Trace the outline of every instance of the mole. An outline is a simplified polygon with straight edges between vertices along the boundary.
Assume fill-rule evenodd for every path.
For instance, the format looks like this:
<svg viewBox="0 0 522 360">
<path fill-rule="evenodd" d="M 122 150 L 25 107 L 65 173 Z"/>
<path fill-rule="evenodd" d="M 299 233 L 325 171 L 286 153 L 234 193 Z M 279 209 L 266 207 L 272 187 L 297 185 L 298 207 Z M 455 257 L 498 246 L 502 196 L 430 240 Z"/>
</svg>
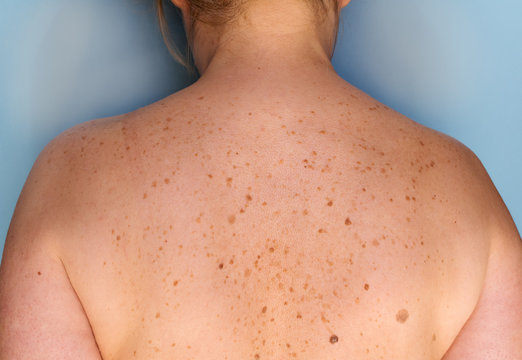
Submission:
<svg viewBox="0 0 522 360">
<path fill-rule="evenodd" d="M 39 271 L 36 273 L 39 275 L 41 275 L 41 272 Z"/>
<path fill-rule="evenodd" d="M 331 344 L 334 344 L 338 342 L 338 337 L 336 335 L 332 335 L 329 340 Z"/>
<path fill-rule="evenodd" d="M 348 216 L 345 220 L 345 225 L 347 225 L 347 226 L 352 224 L 352 223 L 349 217 Z"/>
<path fill-rule="evenodd" d="M 402 309 L 397 312 L 396 317 L 397 322 L 401 323 L 405 323 L 407 320 L 409 316 L 409 314 L 407 310 L 406 309 Z"/>
</svg>

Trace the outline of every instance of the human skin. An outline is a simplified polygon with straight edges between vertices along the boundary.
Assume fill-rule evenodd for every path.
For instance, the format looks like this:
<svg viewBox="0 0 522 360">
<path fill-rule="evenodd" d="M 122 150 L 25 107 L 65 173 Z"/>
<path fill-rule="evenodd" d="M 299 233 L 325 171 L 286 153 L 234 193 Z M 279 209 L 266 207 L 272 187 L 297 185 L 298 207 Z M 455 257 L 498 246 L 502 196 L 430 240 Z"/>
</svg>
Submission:
<svg viewBox="0 0 522 360">
<path fill-rule="evenodd" d="M 516 359 L 522 351 L 522 244 L 517 229 L 482 164 L 470 150 L 456 140 L 421 125 L 385 106 L 340 78 L 330 63 L 337 26 L 332 14 L 321 27 L 313 28 L 313 19 L 299 1 L 274 2 L 262 0 L 221 35 L 202 25 L 192 43 L 196 65 L 202 76 L 195 84 L 162 100 L 127 114 L 91 121 L 68 130 L 50 143 L 39 157 L 25 185 L 9 231 L 0 272 L 0 359 L 402 359 Z M 186 2 L 174 1 L 188 19 Z"/>
</svg>

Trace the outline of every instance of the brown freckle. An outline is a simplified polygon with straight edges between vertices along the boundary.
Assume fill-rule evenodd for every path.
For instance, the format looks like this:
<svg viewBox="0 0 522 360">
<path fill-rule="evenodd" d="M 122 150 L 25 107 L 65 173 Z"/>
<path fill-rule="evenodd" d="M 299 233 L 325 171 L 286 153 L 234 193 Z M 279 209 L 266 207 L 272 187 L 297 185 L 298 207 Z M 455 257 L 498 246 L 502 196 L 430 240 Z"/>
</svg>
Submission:
<svg viewBox="0 0 522 360">
<path fill-rule="evenodd" d="M 330 207 L 333 205 L 333 201 L 330 200 L 327 204 L 327 206 L 331 206 Z"/>
<path fill-rule="evenodd" d="M 117 242 L 118 241 L 122 238 L 118 235 L 117 237 L 116 237 Z"/>
<path fill-rule="evenodd" d="M 256 360 L 260 359 L 260 355 L 259 354 L 255 354 L 254 357 Z"/>
<path fill-rule="evenodd" d="M 146 199 L 147 197 L 147 193 L 144 193 L 143 195 L 143 199 Z"/>
<path fill-rule="evenodd" d="M 204 98 L 204 96 L 202 96 L 197 99 L 199 100 L 203 100 Z"/>
<path fill-rule="evenodd" d="M 39 271 L 36 273 L 39 275 L 41 275 L 41 272 Z"/>
<path fill-rule="evenodd" d="M 349 225 L 353 224 L 352 223 L 349 217 L 348 216 L 345 220 L 345 225 L 349 226 Z"/>
<path fill-rule="evenodd" d="M 367 284 L 364 284 L 364 290 L 368 291 L 369 289 L 369 284 L 365 283 Z"/>
<path fill-rule="evenodd" d="M 308 210 L 306 209 L 303 210 L 303 215 L 308 215 Z"/>
<path fill-rule="evenodd" d="M 409 316 L 409 314 L 407 310 L 406 309 L 402 309 L 397 312 L 396 317 L 397 322 L 401 323 L 405 323 L 407 320 Z"/>
<path fill-rule="evenodd" d="M 210 174 L 207 175 L 211 180 L 213 176 Z"/>
<path fill-rule="evenodd" d="M 235 215 L 231 215 L 228 217 L 228 221 L 230 224 L 234 224 L 236 219 Z"/>
<path fill-rule="evenodd" d="M 324 233 L 327 231 L 324 229 L 320 228 L 319 230 L 318 228 L 318 233 Z"/>
<path fill-rule="evenodd" d="M 434 161 L 431 161 L 429 165 L 431 166 L 429 167 L 434 167 L 435 163 Z"/>
<path fill-rule="evenodd" d="M 275 250 L 273 247 L 270 247 L 269 250 L 269 252 L 273 253 Z"/>
<path fill-rule="evenodd" d="M 157 182 L 155 181 L 152 182 L 152 187 L 156 188 L 155 187 L 157 186 Z"/>
<path fill-rule="evenodd" d="M 261 311 L 263 314 L 266 313 L 267 309 L 267 306 L 265 306 L 261 309 L 263 310 Z"/>
<path fill-rule="evenodd" d="M 338 342 L 338 337 L 336 335 L 332 335 L 329 340 L 331 344 L 334 344 Z"/>
<path fill-rule="evenodd" d="M 170 179 L 169 178 L 165 178 L 164 180 L 165 184 L 169 184 L 170 183 Z"/>
<path fill-rule="evenodd" d="M 174 280 L 176 281 L 173 281 L 173 286 L 177 286 L 179 281 L 178 280 Z"/>
<path fill-rule="evenodd" d="M 157 318 L 161 317 L 160 316 L 160 314 L 158 311 L 155 316 Z"/>
<path fill-rule="evenodd" d="M 244 275 L 245 277 L 249 277 L 251 273 L 251 269 L 247 268 L 246 270 L 245 268 Z"/>
<path fill-rule="evenodd" d="M 266 201 L 262 203 L 262 206 L 266 206 L 267 204 L 267 202 Z"/>
<path fill-rule="evenodd" d="M 434 342 L 435 342 L 437 338 L 435 333 L 434 335 L 433 333 L 432 340 Z"/>
<path fill-rule="evenodd" d="M 422 147 L 423 145 L 424 147 L 424 145 L 423 141 L 419 141 Z"/>
<path fill-rule="evenodd" d="M 223 269 L 224 265 L 223 263 L 220 263 L 218 266 L 219 269 Z"/>
<path fill-rule="evenodd" d="M 406 195 L 405 198 L 407 201 L 410 201 L 410 197 Z"/>
</svg>

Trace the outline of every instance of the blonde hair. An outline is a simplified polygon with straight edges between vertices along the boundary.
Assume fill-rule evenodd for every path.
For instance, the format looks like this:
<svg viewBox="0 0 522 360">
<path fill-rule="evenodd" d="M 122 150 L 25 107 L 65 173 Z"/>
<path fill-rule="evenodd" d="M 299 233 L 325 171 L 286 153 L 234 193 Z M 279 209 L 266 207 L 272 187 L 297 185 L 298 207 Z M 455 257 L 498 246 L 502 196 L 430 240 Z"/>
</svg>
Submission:
<svg viewBox="0 0 522 360">
<path fill-rule="evenodd" d="M 239 16 L 245 8 L 245 4 L 252 0 L 187 0 L 190 9 L 191 21 L 189 28 L 191 33 L 194 26 L 197 21 L 214 26 L 220 26 L 228 24 L 232 22 Z M 167 22 L 163 5 L 163 0 L 155 0 L 155 8 L 161 33 L 168 50 L 174 59 L 189 71 L 193 75 L 197 72 L 190 60 L 191 54 L 189 43 L 188 41 L 184 56 L 180 51 L 172 40 Z M 312 9 L 314 14 L 317 14 L 318 20 L 322 20 L 328 11 L 328 5 L 326 2 L 334 3 L 334 9 L 336 17 L 339 18 L 338 9 L 338 0 L 304 0 Z M 275 0 L 279 2 L 285 0 Z M 174 6 L 170 0 L 169 3 Z"/>
</svg>

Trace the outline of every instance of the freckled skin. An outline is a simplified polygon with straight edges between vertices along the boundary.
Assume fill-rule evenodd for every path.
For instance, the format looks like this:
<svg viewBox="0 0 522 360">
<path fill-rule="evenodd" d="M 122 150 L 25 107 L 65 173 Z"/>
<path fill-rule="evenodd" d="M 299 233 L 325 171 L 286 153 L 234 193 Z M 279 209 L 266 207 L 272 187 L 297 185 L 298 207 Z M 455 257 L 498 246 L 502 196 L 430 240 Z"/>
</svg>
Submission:
<svg viewBox="0 0 522 360">
<path fill-rule="evenodd" d="M 92 320 L 93 330 L 104 358 L 136 358 L 177 359 L 224 358 L 231 359 L 405 359 L 432 360 L 426 353 L 441 357 L 467 316 L 481 282 L 481 262 L 460 264 L 470 249 L 457 234 L 467 234 L 476 223 L 460 218 L 476 211 L 459 197 L 462 190 L 451 173 L 459 159 L 453 144 L 379 104 L 353 87 L 323 84 L 309 95 L 298 87 L 264 93 L 233 89 L 206 91 L 195 86 L 174 98 L 117 119 L 76 139 L 78 158 L 70 173 L 74 174 L 71 202 L 62 223 L 70 224 L 60 248 L 72 282 Z M 449 322 L 439 318 L 438 308 L 448 309 Z"/>
</svg>

